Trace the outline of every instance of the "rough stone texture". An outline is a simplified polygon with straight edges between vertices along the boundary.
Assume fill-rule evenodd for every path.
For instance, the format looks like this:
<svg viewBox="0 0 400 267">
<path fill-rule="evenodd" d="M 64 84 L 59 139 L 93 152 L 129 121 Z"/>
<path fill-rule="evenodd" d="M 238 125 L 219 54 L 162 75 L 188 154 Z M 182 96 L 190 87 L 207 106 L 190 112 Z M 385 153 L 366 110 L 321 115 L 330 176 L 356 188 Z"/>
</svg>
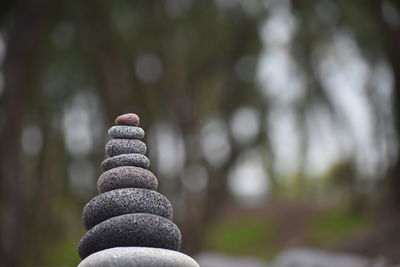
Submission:
<svg viewBox="0 0 400 267">
<path fill-rule="evenodd" d="M 200 267 L 194 259 L 182 253 L 175 251 L 157 248 L 141 247 L 117 247 L 97 252 L 89 256 L 78 265 L 78 267 L 109 267 L 113 266 L 136 267 Z"/>
<path fill-rule="evenodd" d="M 156 177 L 153 173 L 148 170 L 142 168 L 129 166 L 123 166 L 121 167 L 113 168 L 103 173 L 98 180 L 97 186 L 100 193 L 106 192 L 112 190 L 122 188 L 142 188 L 152 190 L 156 190 L 158 186 L 158 182 Z"/>
<path fill-rule="evenodd" d="M 140 154 L 145 154 L 147 150 L 146 144 L 143 142 L 137 139 L 112 139 L 106 144 L 105 149 L 107 155 L 111 157 L 116 155 L 133 153 Z"/>
<path fill-rule="evenodd" d="M 118 167 L 123 166 L 134 166 L 143 168 L 147 169 L 149 167 L 150 163 L 149 159 L 145 156 L 144 155 L 131 153 L 132 154 L 123 154 L 108 158 L 104 160 L 101 164 L 102 169 L 105 171 Z"/>
<path fill-rule="evenodd" d="M 138 213 L 146 213 L 158 215 L 172 220 L 173 210 L 171 205 L 167 198 L 155 191 L 146 189 L 132 188 L 126 188 L 124 189 L 119 189 L 106 192 L 95 197 L 84 207 L 83 214 L 83 222 L 86 228 L 89 229 L 101 222 L 113 217 L 125 214 Z"/>
<path fill-rule="evenodd" d="M 137 126 L 138 126 L 140 121 L 140 120 L 138 115 L 133 113 L 129 113 L 121 115 L 116 118 L 115 123 L 117 125 Z"/>
<path fill-rule="evenodd" d="M 195 259 L 198 264 L 203 267 L 219 267 L 223 266 L 236 267 L 276 267 L 278 266 L 266 264 L 268 263 L 261 260 L 250 256 L 228 255 L 222 253 L 206 251 L 201 252 L 196 254 Z M 297 263 L 286 267 L 298 267 Z M 318 265 L 310 265 L 309 267 L 321 267 Z"/>
<path fill-rule="evenodd" d="M 108 134 L 111 138 L 120 139 L 143 139 L 145 133 L 143 129 L 139 127 L 131 126 L 113 126 L 108 130 Z"/>
<path fill-rule="evenodd" d="M 111 127 L 108 132 L 111 139 L 106 145 L 105 150 L 108 157 L 100 165 L 105 172 L 100 176 L 97 186 L 100 194 L 91 200 L 85 207 L 83 211 L 83 220 L 85 227 L 89 229 L 81 239 L 78 246 L 78 253 L 83 260 L 78 267 L 145 266 L 153 267 L 158 266 L 170 267 L 174 266 L 189 267 L 199 267 L 195 260 L 184 254 L 174 251 L 179 249 L 181 244 L 181 234 L 179 229 L 171 220 L 173 213 L 172 205 L 164 196 L 157 192 L 158 181 L 154 174 L 147 170 L 150 164 L 149 160 L 145 155 L 147 151 L 146 144 L 138 139 L 144 139 L 145 133 L 139 126 L 140 118 L 136 114 L 130 113 L 119 116 L 115 121 L 116 126 Z"/>
<path fill-rule="evenodd" d="M 103 250 L 108 248 L 134 246 L 163 248 L 167 249 L 176 250 L 180 249 L 181 239 L 181 234 L 177 226 L 171 221 L 163 217 L 150 214 L 137 213 L 135 214 L 128 214 L 114 217 L 96 225 L 84 235 L 80 241 L 78 248 L 78 253 L 82 259 L 98 251 Z"/>
</svg>

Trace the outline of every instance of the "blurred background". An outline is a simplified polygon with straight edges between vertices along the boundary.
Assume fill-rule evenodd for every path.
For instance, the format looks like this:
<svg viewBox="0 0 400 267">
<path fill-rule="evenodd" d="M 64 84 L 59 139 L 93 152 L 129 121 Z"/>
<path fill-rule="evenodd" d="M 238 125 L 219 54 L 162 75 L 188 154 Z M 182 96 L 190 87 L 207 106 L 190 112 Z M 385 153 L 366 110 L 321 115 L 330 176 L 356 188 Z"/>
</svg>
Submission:
<svg viewBox="0 0 400 267">
<path fill-rule="evenodd" d="M 291 1 L 287 0 L 143 1 L 89 1 L 20 0 L 0 2 L 0 266 L 76 266 L 79 262 L 76 246 L 84 232 L 81 215 L 84 205 L 97 194 L 96 185 L 109 128 L 116 116 L 128 112 L 138 113 L 146 135 L 151 168 L 160 181 L 159 191 L 171 201 L 174 208 L 174 219 L 184 235 L 182 251 L 204 262 L 220 261 L 219 266 L 233 258 L 238 267 L 243 258 L 242 266 L 259 266 L 272 262 L 286 251 L 298 247 L 313 247 L 331 253 L 347 253 L 392 264 L 400 263 L 400 162 L 398 157 L 400 81 L 400 3 L 395 0 L 317 0 Z"/>
</svg>

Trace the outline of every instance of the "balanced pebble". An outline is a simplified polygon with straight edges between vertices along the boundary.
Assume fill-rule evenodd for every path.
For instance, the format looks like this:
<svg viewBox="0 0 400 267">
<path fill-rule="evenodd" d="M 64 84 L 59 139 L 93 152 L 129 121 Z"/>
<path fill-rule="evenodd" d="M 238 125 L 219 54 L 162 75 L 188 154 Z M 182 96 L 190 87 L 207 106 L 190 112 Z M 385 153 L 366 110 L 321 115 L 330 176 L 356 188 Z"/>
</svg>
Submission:
<svg viewBox="0 0 400 267">
<path fill-rule="evenodd" d="M 145 156 L 144 155 L 131 153 L 132 154 L 123 154 L 111 157 L 106 159 L 101 163 L 101 167 L 102 167 L 104 171 L 106 171 L 110 169 L 122 166 L 134 166 L 143 168 L 147 169 L 149 167 L 150 163 L 149 159 Z"/>
<path fill-rule="evenodd" d="M 106 152 L 110 157 L 121 154 L 135 153 L 140 154 L 145 154 L 147 150 L 145 143 L 137 139 L 112 139 L 106 144 L 105 148 Z"/>
<path fill-rule="evenodd" d="M 140 121 L 140 120 L 138 115 L 133 113 L 129 113 L 121 115 L 116 118 L 115 123 L 117 125 L 137 126 L 138 126 Z"/>
<path fill-rule="evenodd" d="M 173 212 L 171 204 L 164 196 L 157 192 L 152 190 L 135 188 L 126 188 L 124 189 L 117 189 L 99 195 L 95 197 L 84 207 L 83 214 L 83 222 L 86 228 L 89 229 L 101 222 L 113 217 L 125 214 L 136 213 L 144 213 L 153 214 L 167 218 L 172 220 Z"/>
<path fill-rule="evenodd" d="M 152 190 L 156 190 L 158 186 L 158 181 L 156 177 L 153 173 L 148 170 L 142 168 L 129 166 L 122 166 L 115 168 L 111 169 L 103 173 L 98 180 L 97 186 L 100 193 L 106 192 L 112 190 L 120 188 L 142 188 Z"/>
<path fill-rule="evenodd" d="M 156 215 L 139 213 L 129 214 L 114 217 L 96 225 L 83 236 L 78 246 L 78 253 L 82 259 L 98 251 L 115 247 L 121 247 L 134 246 L 163 248 L 173 250 L 179 250 L 181 242 L 181 233 L 177 226 L 170 220 Z"/>
<path fill-rule="evenodd" d="M 144 130 L 142 128 L 134 126 L 130 126 L 118 125 L 120 126 L 115 126 L 111 127 L 108 131 L 108 135 L 112 138 L 119 139 L 143 139 L 145 134 Z"/>
<path fill-rule="evenodd" d="M 89 256 L 78 265 L 78 267 L 108 267 L 113 266 L 136 267 L 142 266 L 151 267 L 200 267 L 196 261 L 190 257 L 182 253 L 176 251 L 158 248 L 142 247 L 116 247 L 94 253 Z"/>
</svg>

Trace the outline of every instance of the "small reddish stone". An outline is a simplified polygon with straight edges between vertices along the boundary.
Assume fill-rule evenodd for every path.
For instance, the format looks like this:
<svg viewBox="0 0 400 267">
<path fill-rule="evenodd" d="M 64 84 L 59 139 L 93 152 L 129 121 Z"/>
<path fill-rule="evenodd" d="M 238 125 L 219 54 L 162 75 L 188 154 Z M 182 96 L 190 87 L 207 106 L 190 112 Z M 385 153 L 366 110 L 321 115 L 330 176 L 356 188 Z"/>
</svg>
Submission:
<svg viewBox="0 0 400 267">
<path fill-rule="evenodd" d="M 115 121 L 116 125 L 136 126 L 138 126 L 140 121 L 139 116 L 133 113 L 126 113 L 128 114 L 124 114 L 117 117 Z"/>
</svg>

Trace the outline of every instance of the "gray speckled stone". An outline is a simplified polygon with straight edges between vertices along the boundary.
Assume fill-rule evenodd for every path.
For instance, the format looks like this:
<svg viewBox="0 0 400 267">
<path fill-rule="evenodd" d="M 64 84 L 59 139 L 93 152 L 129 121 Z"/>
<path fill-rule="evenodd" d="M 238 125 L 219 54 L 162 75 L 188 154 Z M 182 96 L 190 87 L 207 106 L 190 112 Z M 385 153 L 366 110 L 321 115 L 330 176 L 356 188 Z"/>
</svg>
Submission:
<svg viewBox="0 0 400 267">
<path fill-rule="evenodd" d="M 145 134 L 144 130 L 142 128 L 134 126 L 129 126 L 117 125 L 119 126 L 115 126 L 111 127 L 108 131 L 108 135 L 112 138 L 119 139 L 143 139 Z"/>
<path fill-rule="evenodd" d="M 117 247 L 97 252 L 89 256 L 80 263 L 77 267 L 109 267 L 113 266 L 136 267 L 200 267 L 196 261 L 190 257 L 182 253 L 175 251 L 165 249 L 144 247 Z"/>
<path fill-rule="evenodd" d="M 80 241 L 78 248 L 78 252 L 81 258 L 83 259 L 96 252 L 104 249 L 116 247 L 138 246 L 145 247 L 155 247 L 175 250 L 179 250 L 181 242 L 181 234 L 177 226 L 171 221 L 165 218 L 156 215 L 139 213 L 127 214 L 111 218 L 95 226 L 84 235 Z"/>
<path fill-rule="evenodd" d="M 109 157 L 115 156 L 121 154 L 137 153 L 138 154 L 145 154 L 147 150 L 145 143 L 137 139 L 112 139 L 106 144 L 105 149 L 105 150 Z"/>
<path fill-rule="evenodd" d="M 123 154 L 108 158 L 104 160 L 101 164 L 102 169 L 105 171 L 118 167 L 123 166 L 134 166 L 143 168 L 147 169 L 149 167 L 150 163 L 149 159 L 145 156 L 144 155 L 131 153 L 132 154 Z"/>
<path fill-rule="evenodd" d="M 156 177 L 153 173 L 148 170 L 142 168 L 129 166 L 123 166 L 121 167 L 113 168 L 103 173 L 98 180 L 97 186 L 100 193 L 106 192 L 112 190 L 122 188 L 142 188 L 152 190 L 156 190 L 158 186 L 158 182 Z"/>
<path fill-rule="evenodd" d="M 86 228 L 89 229 L 101 222 L 113 217 L 125 214 L 136 213 L 146 213 L 158 215 L 172 220 L 173 210 L 171 205 L 167 198 L 155 191 L 146 189 L 132 188 L 126 188 L 124 189 L 119 189 L 106 192 L 95 197 L 84 207 L 83 214 L 83 222 Z"/>
</svg>

